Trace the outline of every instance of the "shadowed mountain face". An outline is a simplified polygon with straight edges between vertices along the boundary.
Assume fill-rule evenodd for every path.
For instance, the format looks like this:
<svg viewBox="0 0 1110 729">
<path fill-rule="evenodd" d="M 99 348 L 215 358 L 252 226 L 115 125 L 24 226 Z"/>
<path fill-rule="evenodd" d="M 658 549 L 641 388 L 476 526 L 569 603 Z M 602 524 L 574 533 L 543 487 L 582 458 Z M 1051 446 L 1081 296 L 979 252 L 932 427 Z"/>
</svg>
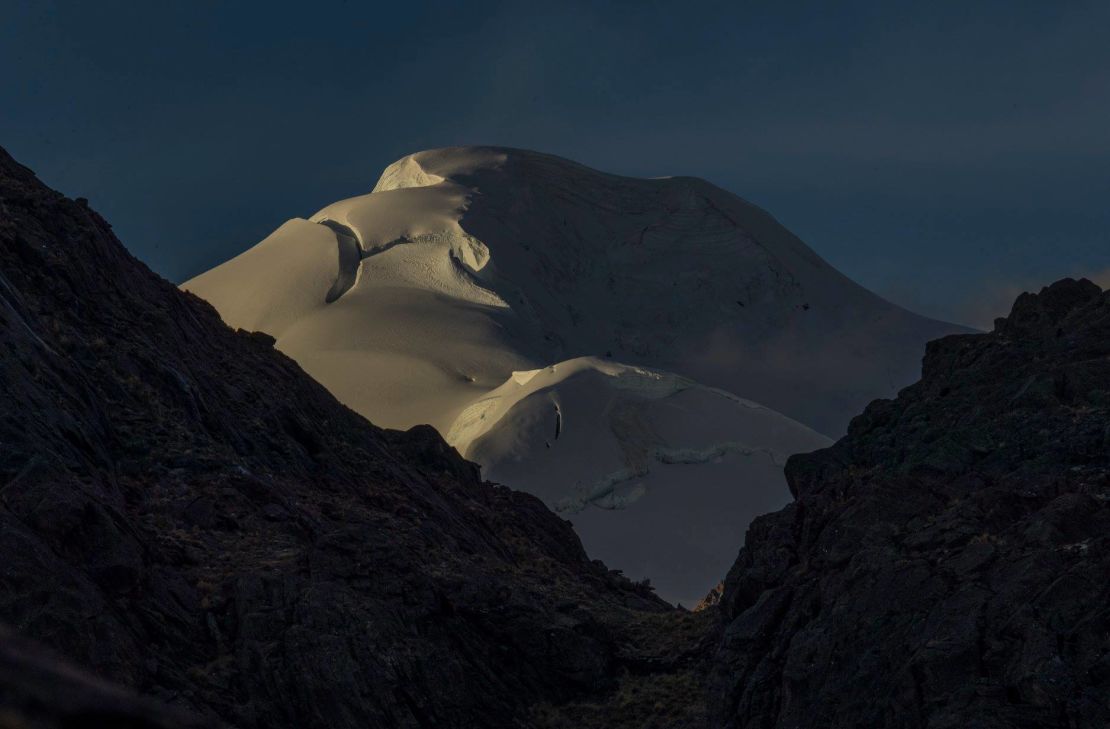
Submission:
<svg viewBox="0 0 1110 729">
<path fill-rule="evenodd" d="M 1023 294 L 990 334 L 947 337 L 928 345 L 921 381 L 903 391 L 896 400 L 877 400 L 852 422 L 847 436 L 831 448 L 791 458 L 785 471 L 797 502 L 752 524 L 744 550 L 727 578 L 721 606 L 728 624 L 717 661 L 714 700 L 718 725 L 730 727 L 1104 727 L 1110 725 L 1110 296 L 1088 281 L 1063 280 L 1035 294 Z"/>
<path fill-rule="evenodd" d="M 570 527 L 530 496 L 487 484 L 428 427 L 403 432 L 378 430 L 340 404 L 260 335 L 229 331 L 210 306 L 159 278 L 127 254 L 104 221 L 82 204 L 51 191 L 0 151 L 0 597 L 0 622 L 54 649 L 91 672 L 209 720 L 245 727 L 510 726 L 533 709 L 603 692 L 629 669 L 642 678 L 670 668 L 686 654 L 674 640 L 663 654 L 652 653 L 650 635 L 675 635 L 692 620 L 586 556 Z M 676 712 L 702 700 L 695 690 Z"/>
</svg>

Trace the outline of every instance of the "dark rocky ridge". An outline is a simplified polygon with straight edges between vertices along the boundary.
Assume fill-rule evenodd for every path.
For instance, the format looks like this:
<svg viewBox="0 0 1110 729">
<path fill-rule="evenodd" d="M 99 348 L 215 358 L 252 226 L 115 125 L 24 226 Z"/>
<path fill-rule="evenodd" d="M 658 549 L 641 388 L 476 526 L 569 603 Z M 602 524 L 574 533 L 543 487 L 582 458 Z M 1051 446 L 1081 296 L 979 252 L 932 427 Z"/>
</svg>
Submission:
<svg viewBox="0 0 1110 729">
<path fill-rule="evenodd" d="M 703 646 L 705 618 L 681 613 L 586 556 L 571 528 L 530 496 L 488 484 L 428 427 L 404 433 L 378 430 L 341 405 L 260 335 L 229 331 L 210 306 L 159 278 L 126 253 L 99 215 L 49 189 L 0 149 L 0 618 L 20 634 L 45 644 L 93 673 L 211 722 L 248 727 L 499 727 L 563 721 L 560 706 L 597 713 L 596 698 L 617 692 L 628 675 L 649 689 L 657 677 L 688 689 L 661 713 L 666 725 L 699 724 L 696 656 Z"/>
<path fill-rule="evenodd" d="M 726 582 L 721 608 L 727 625 L 715 666 L 713 708 L 718 724 L 729 727 L 955 727 L 1107 727 L 1110 717 L 1110 296 L 1088 281 L 1065 280 L 1016 300 L 1012 313 L 987 334 L 951 336 L 928 344 L 921 381 L 890 400 L 875 401 L 853 421 L 846 437 L 829 449 L 791 458 L 786 471 L 796 501 L 778 513 L 757 519 Z"/>
</svg>

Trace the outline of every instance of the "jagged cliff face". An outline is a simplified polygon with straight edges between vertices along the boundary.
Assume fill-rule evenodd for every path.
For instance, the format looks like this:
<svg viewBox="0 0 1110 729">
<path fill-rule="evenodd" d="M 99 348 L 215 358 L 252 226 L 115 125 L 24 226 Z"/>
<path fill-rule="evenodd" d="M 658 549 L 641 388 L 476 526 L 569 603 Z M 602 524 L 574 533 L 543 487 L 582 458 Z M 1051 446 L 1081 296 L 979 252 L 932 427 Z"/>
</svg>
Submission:
<svg viewBox="0 0 1110 729">
<path fill-rule="evenodd" d="M 0 620 L 94 673 L 206 719 L 245 727 L 512 726 L 533 711 L 606 691 L 627 668 L 648 677 L 684 651 L 672 641 L 667 657 L 652 653 L 647 636 L 668 632 L 690 620 L 586 556 L 570 527 L 530 496 L 487 484 L 429 428 L 382 432 L 344 407 L 272 347 L 272 338 L 228 330 L 211 307 L 160 279 L 128 255 L 100 216 L 50 190 L 0 150 L 0 580 Z"/>
<path fill-rule="evenodd" d="M 797 502 L 752 524 L 745 547 L 727 579 L 721 605 L 727 626 L 717 659 L 714 699 L 717 724 L 730 727 L 1105 727 L 1110 722 L 1110 295 L 1089 282 L 1065 280 L 1034 294 L 1024 294 L 990 334 L 947 337 L 929 344 L 921 380 L 892 400 L 878 400 L 852 422 L 847 436 L 831 448 L 791 458 L 785 469 Z"/>
</svg>

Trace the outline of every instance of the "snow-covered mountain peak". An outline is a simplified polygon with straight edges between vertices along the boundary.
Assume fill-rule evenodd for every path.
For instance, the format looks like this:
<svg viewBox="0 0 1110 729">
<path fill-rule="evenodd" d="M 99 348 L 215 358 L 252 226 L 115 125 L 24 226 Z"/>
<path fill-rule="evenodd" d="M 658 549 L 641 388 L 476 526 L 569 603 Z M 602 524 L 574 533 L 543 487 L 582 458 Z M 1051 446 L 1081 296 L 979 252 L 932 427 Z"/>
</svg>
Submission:
<svg viewBox="0 0 1110 729">
<path fill-rule="evenodd" d="M 459 147 L 416 152 L 388 166 L 372 192 L 332 203 L 307 220 L 294 218 L 247 252 L 183 285 L 214 304 L 229 325 L 271 333 L 280 348 L 348 405 L 379 425 L 398 429 L 429 422 L 494 477 L 536 493 L 573 516 L 593 554 L 660 580 L 685 573 L 711 523 L 722 540 L 740 543 L 755 493 L 783 495 L 780 455 L 815 446 L 844 432 L 849 418 L 873 398 L 890 396 L 917 377 L 924 342 L 960 328 L 919 317 L 885 301 L 843 276 L 763 210 L 703 180 L 690 177 L 640 179 L 604 173 L 552 155 L 495 147 Z M 726 530 L 707 502 L 686 514 L 688 529 L 673 532 L 666 559 L 637 542 L 660 522 L 636 521 L 653 513 L 663 520 L 689 498 L 710 494 L 736 526 Z M 551 444 L 552 398 L 568 403 L 559 417 L 574 418 L 572 437 Z M 728 499 L 730 478 L 747 482 L 740 504 Z M 650 383 L 680 388 L 661 399 L 648 397 Z M 591 458 L 570 457 L 572 443 L 594 444 Z M 687 491 L 689 477 L 716 484 L 709 492 Z M 766 425 L 781 424 L 791 436 L 776 444 Z M 680 451 L 708 461 L 670 463 Z M 679 430 L 657 439 L 668 418 Z M 658 556 L 641 563 L 631 558 L 637 550 Z M 744 400 L 762 404 L 760 409 L 738 409 Z M 610 532 L 605 525 L 619 521 L 628 528 Z"/>
</svg>

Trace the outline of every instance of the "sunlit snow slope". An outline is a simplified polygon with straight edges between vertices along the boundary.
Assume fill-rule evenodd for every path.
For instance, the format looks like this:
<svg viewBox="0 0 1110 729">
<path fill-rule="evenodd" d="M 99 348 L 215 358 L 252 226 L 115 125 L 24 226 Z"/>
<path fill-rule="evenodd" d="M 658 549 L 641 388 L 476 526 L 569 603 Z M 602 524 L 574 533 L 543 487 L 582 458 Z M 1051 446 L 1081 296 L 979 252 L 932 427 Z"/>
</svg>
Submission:
<svg viewBox="0 0 1110 729">
<path fill-rule="evenodd" d="M 923 342 L 959 328 L 914 315 L 875 296 L 837 272 L 765 212 L 698 178 L 637 179 L 608 175 L 556 157 L 518 150 L 479 147 L 436 150 L 411 155 L 386 168 L 372 193 L 331 204 L 308 219 L 292 219 L 254 248 L 183 285 L 211 302 L 231 326 L 269 332 L 281 348 L 342 400 L 381 426 L 400 428 L 429 422 L 484 468 L 486 476 L 539 494 L 574 521 L 591 553 L 635 577 L 650 576 L 665 596 L 685 598 L 717 581 L 754 513 L 774 508 L 787 498 L 779 464 L 787 453 L 811 449 L 844 432 L 848 418 L 873 398 L 890 396 L 917 377 Z M 666 395 L 625 387 L 645 367 L 681 388 Z M 681 575 L 700 563 L 713 564 L 703 586 L 686 588 Z M 554 440 L 552 401 L 568 409 L 565 434 Z M 608 496 L 592 488 L 610 478 L 619 479 Z M 680 450 L 691 462 L 667 462 Z M 749 408 L 740 397 L 767 407 Z"/>
<path fill-rule="evenodd" d="M 829 439 L 794 421 L 757 404 L 668 373 L 591 358 L 578 358 L 533 371 L 515 373 L 505 384 L 470 405 L 453 424 L 447 438 L 467 457 L 483 464 L 485 477 L 532 492 L 573 523 L 590 552 L 638 579 L 649 577 L 666 597 L 692 606 L 728 570 L 747 524 L 753 517 L 781 508 L 789 499 L 781 468 L 788 454 L 830 446 Z"/>
</svg>

